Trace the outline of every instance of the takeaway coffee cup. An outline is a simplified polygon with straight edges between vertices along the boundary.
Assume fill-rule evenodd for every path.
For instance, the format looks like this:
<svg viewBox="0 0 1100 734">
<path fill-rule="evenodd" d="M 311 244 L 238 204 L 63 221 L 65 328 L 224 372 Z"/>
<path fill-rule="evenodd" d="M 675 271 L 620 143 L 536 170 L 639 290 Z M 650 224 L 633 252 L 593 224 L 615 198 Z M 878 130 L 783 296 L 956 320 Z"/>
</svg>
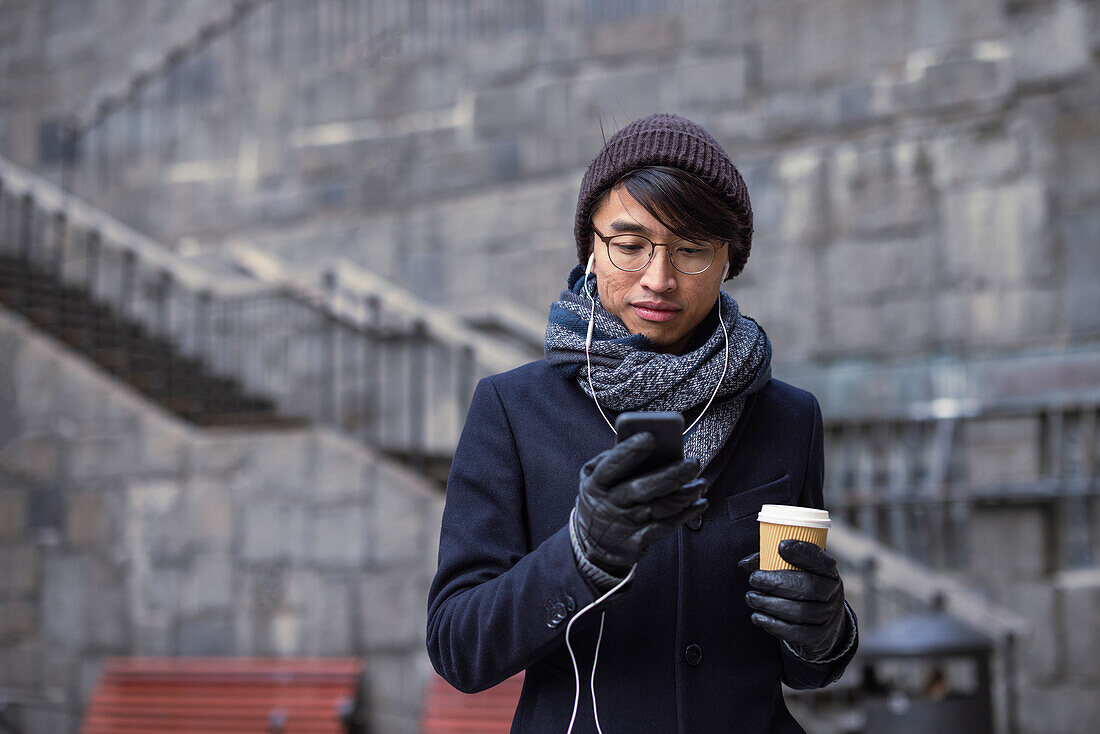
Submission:
<svg viewBox="0 0 1100 734">
<path fill-rule="evenodd" d="M 828 511 L 796 506 L 764 504 L 758 515 L 760 531 L 760 570 L 779 570 L 796 568 L 782 559 L 778 552 L 778 546 L 781 540 L 792 539 L 808 541 L 824 549 L 828 531 L 831 525 Z"/>
</svg>

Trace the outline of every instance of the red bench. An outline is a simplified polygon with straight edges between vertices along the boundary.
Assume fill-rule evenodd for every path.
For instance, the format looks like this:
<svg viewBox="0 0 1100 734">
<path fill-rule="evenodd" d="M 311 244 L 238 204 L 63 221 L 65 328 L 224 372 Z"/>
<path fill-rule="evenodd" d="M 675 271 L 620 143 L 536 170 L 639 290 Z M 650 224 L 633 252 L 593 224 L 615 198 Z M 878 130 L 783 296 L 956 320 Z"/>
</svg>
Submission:
<svg viewBox="0 0 1100 734">
<path fill-rule="evenodd" d="M 467 694 L 460 692 L 435 674 L 426 689 L 421 725 L 421 734 L 508 734 L 522 687 L 524 676 L 522 672 L 490 689 L 476 694 Z"/>
<path fill-rule="evenodd" d="M 345 722 L 354 709 L 365 664 L 355 658 L 206 658 L 108 658 L 82 721 L 81 734 L 147 734 L 167 732 L 174 734 L 344 734 L 350 730 Z"/>
</svg>

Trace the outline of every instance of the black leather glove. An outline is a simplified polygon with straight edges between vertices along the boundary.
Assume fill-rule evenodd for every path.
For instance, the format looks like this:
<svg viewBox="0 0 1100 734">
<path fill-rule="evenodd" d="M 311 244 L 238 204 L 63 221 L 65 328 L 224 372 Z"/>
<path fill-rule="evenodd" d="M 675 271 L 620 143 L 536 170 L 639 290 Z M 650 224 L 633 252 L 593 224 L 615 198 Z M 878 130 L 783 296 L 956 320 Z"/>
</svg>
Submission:
<svg viewBox="0 0 1100 734">
<path fill-rule="evenodd" d="M 573 514 L 574 532 L 586 558 L 608 573 L 623 577 L 639 561 L 651 545 L 705 511 L 708 502 L 700 496 L 706 491 L 706 480 L 694 477 L 699 473 L 699 463 L 693 459 L 673 463 L 647 474 L 639 475 L 638 468 L 656 448 L 656 439 L 649 432 L 642 432 L 599 454 L 585 464 L 581 471 L 579 493 Z"/>
<path fill-rule="evenodd" d="M 826 659 L 834 655 L 837 645 L 850 634 L 848 616 L 844 603 L 844 592 L 835 559 L 819 547 L 809 542 L 789 539 L 780 542 L 778 549 L 780 557 L 801 570 L 759 570 L 759 553 L 755 553 L 739 561 L 739 567 L 750 573 L 749 583 L 753 590 L 746 592 L 746 603 L 755 611 L 751 616 L 752 622 L 776 637 L 787 642 L 801 658 L 812 661 Z"/>
</svg>

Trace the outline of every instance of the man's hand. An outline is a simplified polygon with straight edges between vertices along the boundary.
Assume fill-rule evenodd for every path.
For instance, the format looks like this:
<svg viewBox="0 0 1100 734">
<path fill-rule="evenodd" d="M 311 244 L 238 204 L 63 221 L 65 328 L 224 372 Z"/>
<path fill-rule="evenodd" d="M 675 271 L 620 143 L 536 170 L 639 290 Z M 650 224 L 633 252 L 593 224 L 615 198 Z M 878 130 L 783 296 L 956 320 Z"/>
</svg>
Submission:
<svg viewBox="0 0 1100 734">
<path fill-rule="evenodd" d="M 622 577 L 639 561 L 651 545 L 705 511 L 708 502 L 701 498 L 706 489 L 706 481 L 695 476 L 699 473 L 699 463 L 692 459 L 676 462 L 648 474 L 638 475 L 638 468 L 655 449 L 656 441 L 651 433 L 642 432 L 599 454 L 584 465 L 581 471 L 579 493 L 573 516 L 575 534 L 587 559 L 609 573 Z"/>
<path fill-rule="evenodd" d="M 746 593 L 746 604 L 755 611 L 751 616 L 751 621 L 774 636 L 787 642 L 801 658 L 812 661 L 826 659 L 834 654 L 839 642 L 850 633 L 847 613 L 844 607 L 844 591 L 834 558 L 817 546 L 808 542 L 788 539 L 780 542 L 778 549 L 781 557 L 801 570 L 759 570 L 759 553 L 755 553 L 739 561 L 739 567 L 750 573 L 749 582 L 753 589 Z"/>
</svg>

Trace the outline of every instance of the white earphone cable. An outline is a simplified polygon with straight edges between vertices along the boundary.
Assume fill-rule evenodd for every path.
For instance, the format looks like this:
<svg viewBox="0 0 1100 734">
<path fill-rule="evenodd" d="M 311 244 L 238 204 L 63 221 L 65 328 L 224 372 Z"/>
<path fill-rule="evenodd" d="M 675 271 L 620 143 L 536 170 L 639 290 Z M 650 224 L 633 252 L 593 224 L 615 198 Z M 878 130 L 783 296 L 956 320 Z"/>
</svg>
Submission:
<svg viewBox="0 0 1100 734">
<path fill-rule="evenodd" d="M 636 568 L 636 563 L 626 576 L 617 585 L 583 608 L 570 620 L 566 627 L 565 634 L 565 642 L 573 665 L 575 680 L 575 698 L 572 713 L 566 734 L 571 734 L 575 721 L 579 705 L 581 685 L 579 675 L 579 668 L 576 656 L 571 645 L 570 635 L 573 624 L 584 614 L 604 601 L 618 591 L 632 579 Z M 603 629 L 605 615 L 601 613 L 601 625 L 594 655 L 590 685 L 592 695 L 593 711 L 598 733 L 603 734 L 599 723 L 594 686 L 596 668 Z"/>
</svg>

